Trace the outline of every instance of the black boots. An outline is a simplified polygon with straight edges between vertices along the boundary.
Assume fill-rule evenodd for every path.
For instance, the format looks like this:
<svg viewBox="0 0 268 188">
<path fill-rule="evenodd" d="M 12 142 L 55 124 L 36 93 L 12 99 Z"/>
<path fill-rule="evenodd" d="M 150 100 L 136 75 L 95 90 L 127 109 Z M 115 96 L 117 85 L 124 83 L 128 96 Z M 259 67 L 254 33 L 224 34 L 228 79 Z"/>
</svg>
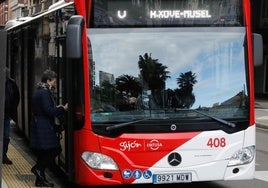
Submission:
<svg viewBox="0 0 268 188">
<path fill-rule="evenodd" d="M 46 178 L 43 170 L 39 170 L 35 165 L 31 170 L 31 171 L 36 177 L 35 186 L 38 187 L 52 187 L 55 185 L 52 183 L 48 182 Z"/>
<path fill-rule="evenodd" d="M 49 182 L 46 180 L 41 180 L 37 178 L 36 177 L 35 186 L 38 187 L 53 187 L 54 185 L 54 184 Z"/>
<path fill-rule="evenodd" d="M 2 164 L 6 164 L 10 165 L 13 164 L 11 160 L 8 158 L 6 154 L 4 154 L 2 160 Z"/>
</svg>

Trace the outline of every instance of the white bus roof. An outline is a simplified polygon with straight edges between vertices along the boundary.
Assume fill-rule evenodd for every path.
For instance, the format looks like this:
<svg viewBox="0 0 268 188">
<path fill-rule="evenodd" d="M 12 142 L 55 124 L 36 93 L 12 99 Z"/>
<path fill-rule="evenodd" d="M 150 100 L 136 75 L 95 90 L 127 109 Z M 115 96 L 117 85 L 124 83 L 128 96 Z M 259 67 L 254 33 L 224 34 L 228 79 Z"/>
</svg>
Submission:
<svg viewBox="0 0 268 188">
<path fill-rule="evenodd" d="M 5 30 L 10 31 L 8 30 L 12 30 L 12 29 L 25 24 L 33 20 L 35 20 L 56 10 L 60 9 L 69 5 L 73 4 L 73 2 L 69 2 L 67 3 L 63 0 L 60 1 L 50 6 L 48 10 L 36 16 L 32 17 L 21 17 L 13 20 L 9 20 L 6 24 L 5 26 Z"/>
</svg>

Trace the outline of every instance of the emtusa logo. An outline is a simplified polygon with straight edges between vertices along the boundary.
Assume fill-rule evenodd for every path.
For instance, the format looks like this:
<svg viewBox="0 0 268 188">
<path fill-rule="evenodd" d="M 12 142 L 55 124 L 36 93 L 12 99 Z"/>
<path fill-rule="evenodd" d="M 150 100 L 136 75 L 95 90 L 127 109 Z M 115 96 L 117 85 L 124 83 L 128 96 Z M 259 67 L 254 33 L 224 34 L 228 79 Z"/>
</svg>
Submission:
<svg viewBox="0 0 268 188">
<path fill-rule="evenodd" d="M 148 142 L 146 146 L 150 148 L 152 150 L 158 150 L 161 146 L 162 148 L 162 143 L 161 143 L 157 140 L 153 139 L 155 140 L 151 140 L 149 143 Z"/>
</svg>

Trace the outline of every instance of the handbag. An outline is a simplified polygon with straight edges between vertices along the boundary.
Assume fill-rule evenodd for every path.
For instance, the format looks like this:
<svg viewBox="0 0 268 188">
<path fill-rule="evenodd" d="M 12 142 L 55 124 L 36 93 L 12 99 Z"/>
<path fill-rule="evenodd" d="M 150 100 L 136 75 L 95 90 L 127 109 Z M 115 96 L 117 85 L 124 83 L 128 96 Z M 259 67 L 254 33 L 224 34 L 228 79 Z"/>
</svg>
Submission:
<svg viewBox="0 0 268 188">
<path fill-rule="evenodd" d="M 62 139 L 62 132 L 65 130 L 64 125 L 64 120 L 63 120 L 64 118 L 60 116 L 56 117 L 55 116 L 54 123 L 54 130 L 58 138 Z"/>
</svg>

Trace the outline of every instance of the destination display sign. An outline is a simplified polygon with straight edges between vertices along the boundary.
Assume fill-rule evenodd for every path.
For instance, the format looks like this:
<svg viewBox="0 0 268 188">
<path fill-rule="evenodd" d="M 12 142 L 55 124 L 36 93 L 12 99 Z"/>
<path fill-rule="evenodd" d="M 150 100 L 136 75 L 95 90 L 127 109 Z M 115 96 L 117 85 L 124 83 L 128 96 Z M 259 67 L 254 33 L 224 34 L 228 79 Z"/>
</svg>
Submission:
<svg viewBox="0 0 268 188">
<path fill-rule="evenodd" d="M 91 13 L 91 27 L 146 27 L 157 26 L 155 27 L 164 26 L 215 26 L 241 26 L 243 23 L 241 0 L 199 0 L 149 0 L 151 1 L 143 0 L 93 0 L 93 3 Z"/>
</svg>

